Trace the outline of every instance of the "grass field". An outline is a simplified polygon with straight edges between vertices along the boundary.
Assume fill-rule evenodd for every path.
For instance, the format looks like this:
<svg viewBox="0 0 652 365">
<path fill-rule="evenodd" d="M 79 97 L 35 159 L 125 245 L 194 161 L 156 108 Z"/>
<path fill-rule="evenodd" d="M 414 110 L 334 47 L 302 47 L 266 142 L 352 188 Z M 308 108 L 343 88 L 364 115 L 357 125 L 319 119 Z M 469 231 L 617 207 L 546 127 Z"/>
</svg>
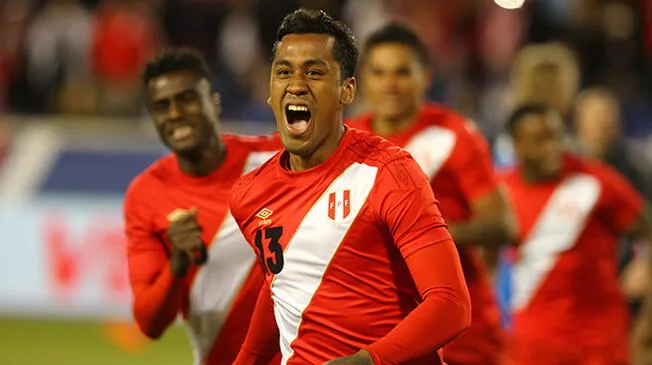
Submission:
<svg viewBox="0 0 652 365">
<path fill-rule="evenodd" d="M 192 365 L 192 356 L 184 328 L 177 326 L 171 329 L 158 341 L 151 341 L 139 335 L 129 323 L 108 323 L 12 318 L 0 318 L 0 365 L 161 365 Z"/>
</svg>

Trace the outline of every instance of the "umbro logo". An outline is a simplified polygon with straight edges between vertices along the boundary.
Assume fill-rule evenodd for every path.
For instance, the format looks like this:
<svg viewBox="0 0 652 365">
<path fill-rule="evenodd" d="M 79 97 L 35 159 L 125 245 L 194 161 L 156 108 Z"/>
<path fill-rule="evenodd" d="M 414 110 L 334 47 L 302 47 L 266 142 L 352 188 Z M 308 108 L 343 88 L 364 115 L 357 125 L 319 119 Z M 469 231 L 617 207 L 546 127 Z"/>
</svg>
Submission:
<svg viewBox="0 0 652 365">
<path fill-rule="evenodd" d="M 272 220 L 268 218 L 273 214 L 273 211 L 267 208 L 262 208 L 256 215 L 256 217 L 261 219 L 261 221 L 257 224 L 260 226 L 273 223 L 272 222 Z"/>
<path fill-rule="evenodd" d="M 263 208 L 263 209 L 259 211 L 255 216 L 261 219 L 266 219 L 270 217 L 272 215 L 273 211 L 267 208 Z"/>
</svg>

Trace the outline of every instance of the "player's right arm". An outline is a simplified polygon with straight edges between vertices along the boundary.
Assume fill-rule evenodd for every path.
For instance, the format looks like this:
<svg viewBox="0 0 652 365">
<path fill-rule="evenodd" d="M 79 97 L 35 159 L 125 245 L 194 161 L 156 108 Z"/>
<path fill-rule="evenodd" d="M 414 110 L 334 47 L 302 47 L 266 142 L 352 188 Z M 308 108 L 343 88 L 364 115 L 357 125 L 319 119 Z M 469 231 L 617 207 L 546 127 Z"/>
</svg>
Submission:
<svg viewBox="0 0 652 365">
<path fill-rule="evenodd" d="M 140 200 L 137 193 L 131 187 L 127 192 L 124 207 L 125 229 L 128 240 L 127 255 L 130 285 L 133 293 L 133 315 L 138 326 L 143 333 L 150 338 L 157 339 L 176 318 L 182 305 L 186 286 L 184 278 L 173 275 L 170 261 L 162 243 L 153 230 L 148 210 Z"/>
</svg>

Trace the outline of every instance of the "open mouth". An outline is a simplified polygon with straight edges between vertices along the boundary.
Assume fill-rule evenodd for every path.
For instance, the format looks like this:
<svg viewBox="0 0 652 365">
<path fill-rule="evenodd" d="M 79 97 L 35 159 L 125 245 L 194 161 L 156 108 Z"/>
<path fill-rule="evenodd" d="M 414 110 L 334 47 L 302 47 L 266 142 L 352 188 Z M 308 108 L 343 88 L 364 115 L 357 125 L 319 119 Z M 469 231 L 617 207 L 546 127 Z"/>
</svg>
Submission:
<svg viewBox="0 0 652 365">
<path fill-rule="evenodd" d="M 285 109 L 286 114 L 286 118 L 288 125 L 288 130 L 293 134 L 298 135 L 303 134 L 307 130 L 311 117 L 311 113 L 308 107 L 303 105 L 288 104 Z"/>
<path fill-rule="evenodd" d="M 170 132 L 171 138 L 176 141 L 183 140 L 188 138 L 192 136 L 193 134 L 194 129 L 190 126 L 186 125 L 176 125 Z"/>
</svg>

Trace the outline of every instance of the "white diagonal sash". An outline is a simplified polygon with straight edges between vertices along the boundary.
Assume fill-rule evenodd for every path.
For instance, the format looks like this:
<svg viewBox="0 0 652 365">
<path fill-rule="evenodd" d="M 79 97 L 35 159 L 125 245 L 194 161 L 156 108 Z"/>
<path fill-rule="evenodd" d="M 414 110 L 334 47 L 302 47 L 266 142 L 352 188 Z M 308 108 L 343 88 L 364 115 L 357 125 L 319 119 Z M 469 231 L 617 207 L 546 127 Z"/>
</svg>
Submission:
<svg viewBox="0 0 652 365">
<path fill-rule="evenodd" d="M 540 214 L 538 219 L 526 239 L 519 248 L 519 257 L 513 269 L 513 293 L 512 306 L 514 310 L 521 310 L 528 305 L 550 271 L 555 266 L 560 255 L 573 248 L 584 229 L 589 217 L 598 201 L 601 190 L 600 182 L 594 177 L 584 174 L 575 174 L 564 180 L 555 190 Z"/>
<path fill-rule="evenodd" d="M 405 149 L 410 153 L 420 166 L 427 176 L 431 179 L 435 176 L 451 155 L 456 143 L 456 136 L 454 132 L 448 129 L 434 126 L 431 126 L 424 129 L 417 134 L 406 144 Z"/>
<path fill-rule="evenodd" d="M 286 363 L 293 353 L 292 344 L 297 337 L 303 314 L 320 286 L 323 276 L 336 252 L 366 201 L 374 185 L 378 168 L 363 164 L 354 163 L 341 174 L 321 196 L 308 212 L 284 250 L 284 266 L 281 272 L 276 275 L 271 286 L 272 296 L 275 304 L 274 311 L 280 334 L 280 346 L 283 357 L 282 364 Z M 350 190 L 350 212 L 343 220 L 333 221 L 328 217 L 329 205 L 329 195 L 334 192 L 339 193 L 345 190 Z"/>
</svg>

